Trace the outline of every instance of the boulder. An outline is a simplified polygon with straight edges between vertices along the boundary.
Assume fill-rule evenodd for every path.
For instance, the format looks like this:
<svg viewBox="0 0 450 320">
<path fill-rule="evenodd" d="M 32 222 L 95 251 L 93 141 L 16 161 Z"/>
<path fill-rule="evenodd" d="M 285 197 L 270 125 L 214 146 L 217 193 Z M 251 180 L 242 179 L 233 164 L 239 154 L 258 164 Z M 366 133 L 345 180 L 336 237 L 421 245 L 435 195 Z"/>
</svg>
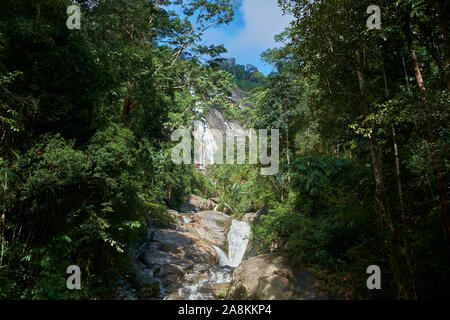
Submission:
<svg viewBox="0 0 450 320">
<path fill-rule="evenodd" d="M 221 212 L 215 211 L 203 211 L 195 214 L 193 222 L 189 223 L 184 226 L 185 229 L 196 234 L 201 238 L 220 248 L 224 248 L 227 244 L 227 240 L 226 236 L 231 222 L 231 218 L 227 215 Z"/>
<path fill-rule="evenodd" d="M 216 207 L 216 203 L 210 200 L 202 198 L 198 196 L 194 195 L 191 194 L 185 202 L 180 206 L 179 211 L 183 213 L 196 213 L 202 211 L 212 210 Z"/>
<path fill-rule="evenodd" d="M 159 278 L 164 286 L 168 286 L 175 283 L 181 279 L 187 271 L 193 268 L 194 264 L 199 263 L 217 263 L 217 255 L 216 251 L 210 244 L 203 240 L 198 235 L 191 233 L 187 233 L 174 230 L 162 229 L 151 231 L 151 240 L 142 260 L 146 266 L 154 270 L 154 276 Z"/>
<path fill-rule="evenodd" d="M 192 214 L 184 213 L 179 213 L 179 212 L 175 210 L 170 209 L 169 208 L 168 213 L 175 222 L 175 228 L 180 228 L 191 221 L 193 219 L 193 215 Z"/>
<path fill-rule="evenodd" d="M 216 265 L 204 264 L 196 264 L 184 277 L 178 284 L 176 288 L 169 290 L 168 299 L 173 300 L 214 300 L 217 295 L 224 299 L 229 286 L 229 282 L 231 279 L 232 268 L 226 267 L 221 267 Z"/>
<path fill-rule="evenodd" d="M 234 271 L 230 287 L 227 298 L 235 300 L 293 300 L 326 299 L 326 297 L 319 294 L 315 287 L 313 279 L 310 272 L 306 270 L 294 273 L 287 265 L 286 257 L 282 254 L 276 253 L 270 253 L 257 256 L 243 261 L 239 267 Z"/>
</svg>

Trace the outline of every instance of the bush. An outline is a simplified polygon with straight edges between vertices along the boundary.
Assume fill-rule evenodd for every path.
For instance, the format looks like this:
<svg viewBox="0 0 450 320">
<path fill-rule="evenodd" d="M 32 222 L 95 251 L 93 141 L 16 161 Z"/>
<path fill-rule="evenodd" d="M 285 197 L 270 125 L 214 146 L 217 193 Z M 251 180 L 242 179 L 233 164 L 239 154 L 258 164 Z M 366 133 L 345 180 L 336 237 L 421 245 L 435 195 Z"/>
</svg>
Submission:
<svg viewBox="0 0 450 320">
<path fill-rule="evenodd" d="M 9 281 L 2 287 L 3 295 L 8 296 L 13 292 L 17 294 L 23 293 L 22 298 L 72 298 L 74 293 L 66 289 L 65 282 L 66 277 L 65 270 L 71 264 L 79 265 L 82 271 L 84 290 L 78 294 L 82 296 L 101 295 L 97 286 L 107 289 L 127 260 L 127 247 L 136 237 L 141 227 L 145 226 L 145 216 L 148 208 L 140 195 L 142 191 L 134 137 L 130 130 L 113 125 L 99 132 L 92 138 L 86 151 L 75 150 L 73 142 L 67 142 L 58 135 L 47 135 L 40 138 L 18 163 L 16 173 L 20 178 L 20 182 L 11 187 L 16 195 L 7 213 L 7 223 L 5 238 L 9 239 L 9 247 L 5 255 L 6 274 L 22 278 L 23 290 L 11 290 Z"/>
</svg>

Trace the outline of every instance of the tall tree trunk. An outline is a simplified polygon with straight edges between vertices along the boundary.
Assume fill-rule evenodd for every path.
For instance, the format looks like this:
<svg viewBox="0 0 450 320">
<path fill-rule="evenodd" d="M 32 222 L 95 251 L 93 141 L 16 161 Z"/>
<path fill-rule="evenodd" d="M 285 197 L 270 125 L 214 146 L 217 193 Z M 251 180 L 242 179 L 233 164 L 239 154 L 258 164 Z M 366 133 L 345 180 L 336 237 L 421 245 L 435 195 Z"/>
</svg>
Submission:
<svg viewBox="0 0 450 320">
<path fill-rule="evenodd" d="M 395 160 L 396 178 L 398 194 L 399 199 L 399 203 L 403 221 L 405 218 L 405 208 L 403 194 L 402 189 L 402 185 L 400 173 L 400 164 L 398 151 L 398 147 L 396 139 L 396 132 L 395 127 L 392 123 L 391 127 L 391 131 L 393 143 L 393 147 Z M 389 92 L 387 83 L 387 79 L 384 65 L 384 61 L 382 67 L 382 68 L 385 90 L 385 96 L 388 101 L 389 98 Z"/>
<path fill-rule="evenodd" d="M 406 84 L 407 86 L 408 92 L 410 92 L 410 89 L 409 80 L 406 68 L 405 60 L 402 54 L 402 60 L 403 66 L 405 77 Z"/>
<path fill-rule="evenodd" d="M 384 204 L 382 200 L 382 176 L 380 171 L 380 167 L 378 161 L 374 138 L 371 133 L 369 140 L 369 148 L 374 174 L 375 183 L 376 187 L 375 198 L 377 210 L 383 218 L 391 231 L 393 227 L 390 219 L 387 214 L 387 211 Z M 367 119 L 369 113 L 366 94 L 365 89 L 365 84 L 364 77 L 362 69 L 360 53 L 358 49 L 355 52 L 356 68 L 358 80 L 359 89 L 360 93 L 360 100 L 364 115 Z M 367 123 L 364 124 L 367 126 Z"/>
<path fill-rule="evenodd" d="M 430 144 L 430 148 L 437 189 L 439 193 L 439 197 L 441 208 L 441 219 L 445 229 L 446 237 L 450 236 L 450 217 L 448 213 L 448 205 L 446 197 L 446 190 L 443 182 L 441 165 L 440 164 L 439 157 L 436 148 L 436 141 L 434 133 L 430 125 L 431 121 L 430 116 L 430 112 L 431 112 L 426 100 L 425 95 L 423 95 L 422 102 L 423 100 L 425 115 L 425 120 L 424 127 Z M 423 94 L 425 94 L 426 89 L 419 64 L 415 52 L 413 41 L 413 34 L 410 27 L 409 21 L 408 19 L 403 28 L 409 51 L 411 60 L 414 70 L 417 83 Z"/>
<path fill-rule="evenodd" d="M 379 215 L 379 219 L 386 224 L 389 230 L 389 237 L 388 241 L 389 257 L 390 263 L 394 276 L 398 291 L 398 297 L 401 299 L 415 299 L 414 290 L 409 277 L 409 273 L 404 268 L 406 264 L 405 258 L 402 253 L 399 236 L 396 226 L 392 218 L 383 201 L 383 195 L 384 183 L 379 160 L 377 156 L 376 142 L 372 133 L 369 139 L 369 147 L 375 182 L 375 197 L 376 211 Z M 367 119 L 369 111 L 365 87 L 365 81 L 361 61 L 361 57 L 359 49 L 355 49 L 355 54 L 356 70 L 360 94 L 360 101 L 364 115 Z M 365 122 L 365 126 L 369 128 L 368 122 Z"/>
<path fill-rule="evenodd" d="M 396 179 L 399 202 L 401 216 L 400 235 L 402 239 L 405 254 L 405 258 L 407 263 L 407 269 L 409 276 L 410 282 L 412 287 L 411 289 L 415 299 L 417 299 L 417 296 L 415 288 L 414 273 L 411 261 L 411 250 L 406 236 L 407 234 L 407 229 L 406 212 L 402 188 L 402 184 L 400 172 L 400 162 L 399 158 L 397 141 L 396 136 L 396 132 L 394 124 L 391 124 L 391 130 L 393 145 L 395 164 Z M 385 94 L 387 101 L 389 98 L 389 93 L 386 74 L 384 65 L 383 61 L 382 68 L 385 90 Z"/>
<path fill-rule="evenodd" d="M 450 41 L 448 33 L 447 23 L 449 18 L 448 10 L 450 5 L 447 2 L 447 8 L 445 5 L 445 0 L 437 0 L 436 3 L 437 10 L 439 11 L 440 21 L 440 27 L 443 38 L 444 50 L 444 72 L 448 90 L 450 90 Z"/>
<path fill-rule="evenodd" d="M 391 125 L 391 129 L 392 135 L 394 154 L 395 158 L 396 178 L 398 194 L 399 199 L 399 203 L 403 219 L 404 217 L 405 219 L 405 208 L 403 195 L 402 188 L 402 184 L 400 174 L 400 163 L 399 159 L 398 148 L 396 138 L 396 131 L 394 125 Z"/>
<path fill-rule="evenodd" d="M 289 121 L 286 117 L 286 136 L 285 140 L 286 150 L 286 158 L 288 169 L 288 183 L 290 187 L 291 181 L 291 164 L 289 152 L 290 152 L 289 135 Z"/>
</svg>

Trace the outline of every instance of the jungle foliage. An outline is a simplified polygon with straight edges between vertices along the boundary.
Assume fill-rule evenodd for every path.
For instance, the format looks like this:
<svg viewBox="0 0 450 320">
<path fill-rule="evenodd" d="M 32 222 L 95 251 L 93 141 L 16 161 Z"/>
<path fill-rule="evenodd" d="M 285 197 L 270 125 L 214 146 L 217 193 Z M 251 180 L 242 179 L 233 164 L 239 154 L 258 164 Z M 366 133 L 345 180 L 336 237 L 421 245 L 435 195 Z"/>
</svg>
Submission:
<svg viewBox="0 0 450 320">
<path fill-rule="evenodd" d="M 232 85 L 231 75 L 200 61 L 200 56 L 214 59 L 221 48 L 199 46 L 198 41 L 208 25 L 219 25 L 231 22 L 235 6 L 229 1 L 173 1 L 173 5 L 183 6 L 183 15 L 167 9 L 172 1 L 118 0 L 77 1 L 82 11 L 81 30 L 71 30 L 66 27 L 68 0 L 9 1 L 1 0 L 0 5 L 0 208 L 1 221 L 0 298 L 19 299 L 86 299 L 112 297 L 115 282 L 130 262 L 129 254 L 138 241 L 147 224 L 166 221 L 166 207 L 175 207 L 191 193 L 201 194 L 206 188 L 205 178 L 196 174 L 192 166 L 175 166 L 170 159 L 172 144 L 170 135 L 174 128 L 189 124 L 194 115 L 193 106 L 224 102 Z M 83 276 L 82 290 L 71 291 L 66 288 L 66 268 L 71 265 L 79 265 Z"/>
<path fill-rule="evenodd" d="M 363 299 L 442 299 L 450 296 L 447 284 L 450 279 L 450 222 L 448 210 L 449 150 L 448 112 L 450 104 L 449 88 L 450 50 L 448 34 L 450 9 L 448 1 L 405 0 L 401 1 L 378 1 L 381 11 L 382 29 L 368 30 L 366 26 L 370 1 L 338 0 L 313 1 L 305 0 L 280 0 L 279 5 L 295 18 L 290 27 L 277 37 L 280 47 L 264 51 L 263 58 L 274 66 L 275 71 L 267 77 L 267 87 L 257 89 L 247 102 L 255 107 L 247 116 L 249 128 L 280 128 L 280 170 L 276 176 L 260 177 L 258 169 L 247 166 L 215 169 L 223 207 L 237 214 L 259 211 L 259 217 L 254 227 L 253 244 L 263 251 L 284 250 L 295 267 L 312 267 L 322 284 L 322 289 L 339 297 Z M 379 265 L 382 271 L 382 290 L 366 290 L 366 268 L 371 265 Z"/>
</svg>

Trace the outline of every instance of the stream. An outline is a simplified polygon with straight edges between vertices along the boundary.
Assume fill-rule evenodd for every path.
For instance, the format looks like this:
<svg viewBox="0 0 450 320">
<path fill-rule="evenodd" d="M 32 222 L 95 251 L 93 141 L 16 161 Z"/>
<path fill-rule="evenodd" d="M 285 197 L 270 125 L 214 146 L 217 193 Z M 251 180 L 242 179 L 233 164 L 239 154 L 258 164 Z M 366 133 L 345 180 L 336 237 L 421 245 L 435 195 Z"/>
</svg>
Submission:
<svg viewBox="0 0 450 320">
<path fill-rule="evenodd" d="M 178 295 L 186 300 L 209 300 L 214 299 L 212 293 L 207 290 L 211 285 L 223 283 L 230 283 L 234 269 L 241 263 L 247 248 L 250 235 L 250 225 L 244 221 L 232 220 L 232 222 L 227 237 L 227 241 L 228 255 L 220 248 L 216 246 L 213 246 L 217 253 L 219 261 L 219 265 L 210 265 L 207 275 L 194 284 L 182 287 L 178 289 Z M 189 223 L 191 219 L 182 217 L 185 223 Z"/>
<path fill-rule="evenodd" d="M 255 255 L 243 261 L 251 233 L 250 225 L 258 214 L 257 212 L 244 214 L 243 221 L 234 219 L 219 210 L 217 198 L 205 199 L 192 194 L 177 210 L 167 210 L 174 222 L 168 225 L 149 226 L 147 239 L 134 254 L 133 265 L 136 275 L 136 283 L 132 284 L 128 279 L 119 279 L 117 287 L 117 298 L 123 300 L 134 300 L 138 299 L 149 300 L 181 300 L 250 299 L 259 300 L 312 299 L 323 298 L 316 291 L 313 277 L 306 269 L 294 274 L 289 267 L 286 258 L 277 252 Z M 194 127 L 193 137 L 199 142 L 196 163 L 203 172 L 208 171 L 208 166 L 214 163 L 214 157 L 220 143 L 217 143 L 215 133 L 230 130 L 235 133 L 239 133 L 243 130 L 238 122 L 226 121 L 220 111 L 213 109 L 206 115 L 198 109 L 200 120 L 193 121 Z"/>
<path fill-rule="evenodd" d="M 210 243 L 218 255 L 218 265 L 210 265 L 203 266 L 208 270 L 205 272 L 199 271 L 194 268 L 203 268 L 197 265 L 193 267 L 193 271 L 198 277 L 192 284 L 182 285 L 177 292 L 179 297 L 185 300 L 203 300 L 214 299 L 211 289 L 211 285 L 230 283 L 234 271 L 241 263 L 248 245 L 250 234 L 250 225 L 244 221 L 232 220 L 226 239 L 226 243 L 220 246 Z M 218 147 L 214 133 L 211 129 L 210 122 L 222 124 L 224 129 L 227 128 L 238 133 L 243 130 L 238 124 L 225 122 L 220 112 L 214 112 L 210 113 L 210 117 L 205 116 L 202 110 L 196 109 L 202 119 L 194 122 L 195 129 L 193 134 L 197 141 L 201 141 L 200 146 L 199 162 L 201 170 L 206 170 L 207 166 L 214 163 L 214 157 Z M 182 218 L 184 224 L 180 230 L 187 230 L 191 219 L 184 216 Z M 212 230 L 217 233 L 222 233 L 218 236 L 225 236 L 225 230 L 220 231 L 212 225 Z M 219 206 L 217 203 L 213 208 L 213 212 L 216 213 Z M 219 247 L 226 248 L 226 253 Z M 192 90 L 191 94 L 196 94 Z"/>
</svg>

